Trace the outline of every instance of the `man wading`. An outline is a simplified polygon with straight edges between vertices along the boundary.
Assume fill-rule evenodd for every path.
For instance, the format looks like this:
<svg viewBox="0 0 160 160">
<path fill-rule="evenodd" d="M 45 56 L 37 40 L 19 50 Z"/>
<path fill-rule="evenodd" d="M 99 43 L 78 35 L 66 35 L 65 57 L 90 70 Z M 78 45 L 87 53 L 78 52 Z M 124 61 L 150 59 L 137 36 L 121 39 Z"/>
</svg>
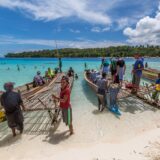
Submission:
<svg viewBox="0 0 160 160">
<path fill-rule="evenodd" d="M 17 128 L 20 132 L 21 134 L 23 131 L 23 119 L 24 121 L 23 115 L 21 110 L 21 106 L 20 108 L 21 105 L 24 111 L 25 109 L 25 108 L 23 104 L 23 102 L 19 93 L 13 91 L 13 83 L 9 82 L 4 84 L 4 88 L 6 92 L 2 94 L 1 99 L 1 104 L 4 108 L 5 109 L 6 117 L 8 122 L 8 126 L 12 129 L 13 136 L 16 136 L 16 130 Z"/>
<path fill-rule="evenodd" d="M 69 126 L 70 135 L 71 135 L 75 132 L 73 132 L 72 119 L 72 110 L 70 102 L 70 92 L 69 81 L 68 77 L 64 76 L 63 76 L 61 80 L 61 88 L 60 97 L 58 97 L 54 95 L 52 95 L 53 99 L 56 99 L 60 101 L 60 107 L 62 110 L 63 122 L 67 125 Z"/>
</svg>

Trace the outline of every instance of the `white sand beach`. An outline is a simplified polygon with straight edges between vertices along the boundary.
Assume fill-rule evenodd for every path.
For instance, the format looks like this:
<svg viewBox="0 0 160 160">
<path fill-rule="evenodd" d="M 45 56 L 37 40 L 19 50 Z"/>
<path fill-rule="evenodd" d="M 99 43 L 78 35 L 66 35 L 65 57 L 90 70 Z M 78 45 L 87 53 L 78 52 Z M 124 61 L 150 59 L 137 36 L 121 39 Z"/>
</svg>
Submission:
<svg viewBox="0 0 160 160">
<path fill-rule="evenodd" d="M 160 111 L 157 109 L 143 103 L 143 102 L 132 97 L 127 98 L 127 103 L 120 100 L 119 102 L 122 115 L 117 117 L 106 109 L 101 113 L 98 112 L 96 106 L 86 97 L 79 107 L 73 106 L 73 115 L 74 119 L 73 122 L 75 134 L 69 137 L 68 129 L 62 122 L 55 132 L 50 128 L 48 113 L 44 111 L 25 113 L 25 130 L 23 135 L 18 135 L 14 138 L 12 138 L 11 132 L 4 123 L 0 125 L 1 132 L 0 133 L 1 138 L 0 145 L 0 159 L 7 160 L 52 160 L 50 159 L 62 160 L 66 159 L 71 160 L 113 160 L 139 160 L 152 159 L 159 154 L 157 150 L 160 142 Z M 85 106 L 86 100 L 90 105 Z"/>
</svg>

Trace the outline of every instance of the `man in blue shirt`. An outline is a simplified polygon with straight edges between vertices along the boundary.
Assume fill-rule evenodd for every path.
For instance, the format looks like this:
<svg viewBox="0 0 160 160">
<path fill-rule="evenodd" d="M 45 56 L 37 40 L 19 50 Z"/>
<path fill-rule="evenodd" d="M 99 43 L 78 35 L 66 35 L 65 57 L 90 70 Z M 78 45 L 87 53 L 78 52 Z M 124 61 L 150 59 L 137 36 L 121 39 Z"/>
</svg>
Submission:
<svg viewBox="0 0 160 160">
<path fill-rule="evenodd" d="M 133 67 L 132 74 L 133 74 L 132 83 L 133 86 L 132 93 L 137 93 L 137 91 L 139 88 L 140 82 L 142 75 L 142 71 L 144 68 L 143 62 L 142 59 L 141 59 L 139 54 L 135 54 L 135 59 L 136 59 L 135 63 Z"/>
</svg>

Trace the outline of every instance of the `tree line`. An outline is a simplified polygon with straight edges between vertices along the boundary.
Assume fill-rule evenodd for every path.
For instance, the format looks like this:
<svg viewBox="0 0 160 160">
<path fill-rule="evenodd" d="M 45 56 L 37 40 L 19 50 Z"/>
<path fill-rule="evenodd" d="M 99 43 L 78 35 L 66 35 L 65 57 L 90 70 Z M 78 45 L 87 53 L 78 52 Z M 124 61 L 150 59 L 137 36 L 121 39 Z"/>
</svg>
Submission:
<svg viewBox="0 0 160 160">
<path fill-rule="evenodd" d="M 48 50 L 31 51 L 18 53 L 9 53 L 4 56 L 7 57 L 22 58 L 26 57 L 28 58 L 31 57 L 39 58 L 42 57 L 118 57 L 116 56 L 125 57 L 133 57 L 135 53 L 138 53 L 143 56 L 154 57 L 158 56 L 159 58 L 160 56 L 160 46 L 152 46 L 146 45 L 148 46 L 144 46 L 140 45 L 142 46 L 113 46 L 106 48 L 88 48 L 84 49 L 72 48 L 64 48 L 56 50 L 52 50 L 46 49 Z"/>
</svg>

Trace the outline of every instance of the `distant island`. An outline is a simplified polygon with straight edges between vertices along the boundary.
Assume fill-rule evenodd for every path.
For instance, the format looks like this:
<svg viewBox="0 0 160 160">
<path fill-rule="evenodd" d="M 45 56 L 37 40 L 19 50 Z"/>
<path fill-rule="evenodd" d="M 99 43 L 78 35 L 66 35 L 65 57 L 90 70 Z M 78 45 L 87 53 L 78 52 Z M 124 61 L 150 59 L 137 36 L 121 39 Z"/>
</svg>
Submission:
<svg viewBox="0 0 160 160">
<path fill-rule="evenodd" d="M 5 55 L 5 57 L 16 58 L 26 58 L 33 57 L 37 58 L 44 57 L 104 57 L 102 56 L 106 57 L 106 56 L 110 57 L 114 57 L 118 56 L 123 57 L 133 57 L 135 53 L 138 53 L 142 55 L 142 56 L 155 57 L 160 57 L 160 46 L 151 46 L 149 45 L 145 46 L 142 45 L 138 46 L 119 46 L 113 47 L 113 46 L 106 48 L 88 48 L 84 49 L 72 48 L 66 48 L 55 50 L 48 50 L 30 51 L 18 53 L 9 53 Z"/>
</svg>

